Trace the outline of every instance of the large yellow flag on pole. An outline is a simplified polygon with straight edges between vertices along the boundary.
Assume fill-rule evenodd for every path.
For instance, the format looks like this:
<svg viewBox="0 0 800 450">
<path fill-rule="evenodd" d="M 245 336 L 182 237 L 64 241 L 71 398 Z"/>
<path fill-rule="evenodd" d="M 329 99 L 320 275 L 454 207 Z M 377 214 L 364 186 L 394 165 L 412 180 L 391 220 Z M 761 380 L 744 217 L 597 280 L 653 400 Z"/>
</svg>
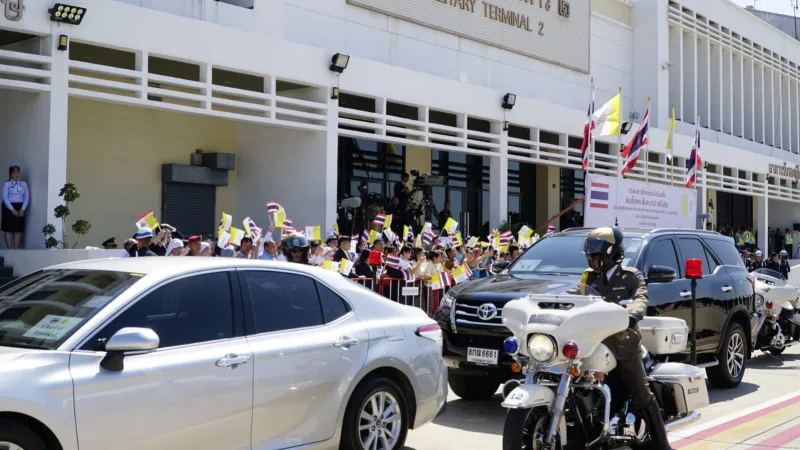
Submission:
<svg viewBox="0 0 800 450">
<path fill-rule="evenodd" d="M 600 109 L 595 112 L 596 129 L 599 130 L 599 136 L 617 136 L 620 134 L 621 116 L 621 93 L 619 93 L 602 106 Z"/>
<path fill-rule="evenodd" d="M 667 154 L 666 156 L 668 161 L 672 161 L 673 155 L 673 145 L 675 122 L 675 110 L 674 105 L 672 105 L 670 126 L 668 131 L 666 143 L 666 148 Z"/>
</svg>

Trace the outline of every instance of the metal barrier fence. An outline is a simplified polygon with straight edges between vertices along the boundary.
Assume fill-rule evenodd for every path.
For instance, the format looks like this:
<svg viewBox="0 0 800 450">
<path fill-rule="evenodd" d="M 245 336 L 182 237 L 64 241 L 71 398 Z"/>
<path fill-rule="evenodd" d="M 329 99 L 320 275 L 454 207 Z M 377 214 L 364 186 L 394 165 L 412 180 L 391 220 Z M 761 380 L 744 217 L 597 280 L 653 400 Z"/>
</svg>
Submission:
<svg viewBox="0 0 800 450">
<path fill-rule="evenodd" d="M 432 317 L 438 308 L 441 297 L 451 288 L 447 287 L 443 289 L 432 289 L 430 286 L 430 281 L 425 279 L 418 279 L 414 281 L 408 281 L 403 279 L 383 278 L 355 278 L 350 281 L 358 283 L 391 300 L 406 305 L 418 307 L 427 313 L 429 317 Z"/>
</svg>

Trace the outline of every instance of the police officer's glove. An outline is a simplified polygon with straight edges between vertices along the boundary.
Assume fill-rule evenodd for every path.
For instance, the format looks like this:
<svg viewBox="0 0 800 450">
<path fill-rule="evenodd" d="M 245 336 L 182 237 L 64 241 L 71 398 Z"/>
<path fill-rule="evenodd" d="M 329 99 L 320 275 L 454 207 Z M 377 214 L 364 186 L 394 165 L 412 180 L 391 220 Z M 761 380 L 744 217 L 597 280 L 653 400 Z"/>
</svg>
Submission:
<svg viewBox="0 0 800 450">
<path fill-rule="evenodd" d="M 627 328 L 635 328 L 635 327 L 639 321 L 643 319 L 643 314 L 640 312 L 636 311 L 634 312 L 630 312 L 628 313 L 629 317 L 629 327 Z"/>
</svg>

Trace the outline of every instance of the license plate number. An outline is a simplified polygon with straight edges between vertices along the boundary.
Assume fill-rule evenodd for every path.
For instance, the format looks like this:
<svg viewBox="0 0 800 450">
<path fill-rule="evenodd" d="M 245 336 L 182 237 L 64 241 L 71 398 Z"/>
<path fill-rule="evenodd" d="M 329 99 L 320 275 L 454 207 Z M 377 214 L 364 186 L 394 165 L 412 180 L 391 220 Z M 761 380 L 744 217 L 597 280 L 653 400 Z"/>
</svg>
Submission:
<svg viewBox="0 0 800 450">
<path fill-rule="evenodd" d="M 499 351 L 497 350 L 474 348 L 468 348 L 467 361 L 478 364 L 487 365 L 497 365 L 498 363 Z"/>
</svg>

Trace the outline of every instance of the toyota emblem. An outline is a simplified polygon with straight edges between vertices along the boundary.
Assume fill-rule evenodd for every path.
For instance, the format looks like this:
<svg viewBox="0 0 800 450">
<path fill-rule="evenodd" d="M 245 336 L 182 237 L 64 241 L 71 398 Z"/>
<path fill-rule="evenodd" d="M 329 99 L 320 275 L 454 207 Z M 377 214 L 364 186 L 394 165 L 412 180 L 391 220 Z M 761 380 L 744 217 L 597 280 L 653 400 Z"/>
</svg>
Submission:
<svg viewBox="0 0 800 450">
<path fill-rule="evenodd" d="M 497 309 L 495 305 L 491 303 L 485 303 L 478 307 L 477 314 L 480 319 L 487 321 L 494 319 L 497 315 Z"/>
</svg>

